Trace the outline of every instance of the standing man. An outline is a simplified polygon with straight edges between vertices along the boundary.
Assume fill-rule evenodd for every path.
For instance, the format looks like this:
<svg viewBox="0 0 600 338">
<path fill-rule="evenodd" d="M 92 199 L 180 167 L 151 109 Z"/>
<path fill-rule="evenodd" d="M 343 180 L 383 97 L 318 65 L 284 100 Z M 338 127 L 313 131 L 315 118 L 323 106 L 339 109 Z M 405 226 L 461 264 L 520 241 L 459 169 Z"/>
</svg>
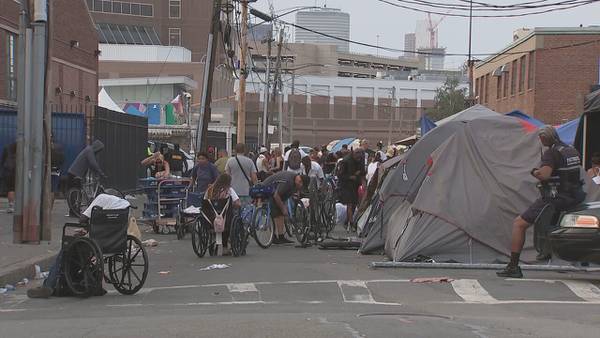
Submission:
<svg viewBox="0 0 600 338">
<path fill-rule="evenodd" d="M 218 154 L 218 158 L 216 162 L 214 163 L 218 170 L 220 174 L 226 173 L 225 172 L 225 168 L 226 164 L 229 159 L 229 158 L 228 154 L 226 150 L 219 150 Z"/>
<path fill-rule="evenodd" d="M 7 213 L 14 213 L 15 189 L 16 178 L 17 156 L 17 143 L 13 142 L 4 148 L 1 161 L 0 173 L 6 189 L 7 193 L 8 203 L 8 207 L 6 210 Z"/>
<path fill-rule="evenodd" d="M 550 203 L 558 211 L 564 211 L 584 201 L 586 195 L 583 190 L 583 183 L 580 176 L 581 166 L 581 159 L 576 149 L 562 142 L 554 128 L 549 125 L 539 130 L 539 139 L 543 146 L 548 147 L 543 153 L 540 167 L 532 169 L 531 174 L 542 183 L 545 191 L 542 197 L 538 199 L 523 213 L 514 220 L 512 229 L 511 258 L 509 263 L 504 270 L 497 272 L 498 277 L 522 278 L 523 275 L 519 266 L 520 254 L 524 246 L 526 231 L 529 226 L 535 222 L 546 206 Z M 549 185 L 549 183 L 558 184 L 557 188 Z"/>
<path fill-rule="evenodd" d="M 387 156 L 384 150 L 383 149 L 383 141 L 379 141 L 377 144 L 377 149 L 376 153 L 379 154 L 381 162 L 385 162 L 387 160 Z"/>
<path fill-rule="evenodd" d="M 365 153 L 363 149 L 359 148 L 342 159 L 338 165 L 338 174 L 340 194 L 340 201 L 347 206 L 347 220 L 346 225 L 349 230 L 353 225 L 353 215 L 355 207 L 359 204 L 358 188 L 362 185 L 366 185 L 365 179 L 366 173 L 364 163 L 364 159 Z"/>
<path fill-rule="evenodd" d="M 192 170 L 191 179 L 192 177 L 192 185 L 195 189 L 196 192 L 203 193 L 207 190 L 209 186 L 215 182 L 219 175 L 218 171 L 214 164 L 210 162 L 209 158 L 209 154 L 205 152 L 199 152 L 197 155 L 197 159 L 195 167 Z"/>
<path fill-rule="evenodd" d="M 301 159 L 309 155 L 299 148 L 300 143 L 297 139 L 291 144 L 291 148 L 284 154 L 284 170 L 294 172 L 300 175 L 301 171 Z"/>
<path fill-rule="evenodd" d="M 236 155 L 228 160 L 225 167 L 225 172 L 232 177 L 232 182 L 231 186 L 241 199 L 242 206 L 250 202 L 249 191 L 251 186 L 257 183 L 257 172 L 255 164 L 251 159 L 246 156 L 246 146 L 242 143 L 238 143 L 235 147 Z"/>
<path fill-rule="evenodd" d="M 370 149 L 369 141 L 367 139 L 363 139 L 360 144 L 361 147 L 364 152 L 364 165 L 366 169 L 369 163 L 369 157 L 370 159 L 372 155 L 373 157 L 375 153 L 374 151 Z"/>
<path fill-rule="evenodd" d="M 283 171 L 267 178 L 262 184 L 266 186 L 271 185 L 276 185 L 276 190 L 271 199 L 271 216 L 273 217 L 275 225 L 275 239 L 273 240 L 273 244 L 289 244 L 293 242 L 285 238 L 285 226 L 284 221 L 290 217 L 287 206 L 287 201 L 291 196 L 297 192 L 307 188 L 311 179 L 306 176 L 287 171 Z"/>
</svg>

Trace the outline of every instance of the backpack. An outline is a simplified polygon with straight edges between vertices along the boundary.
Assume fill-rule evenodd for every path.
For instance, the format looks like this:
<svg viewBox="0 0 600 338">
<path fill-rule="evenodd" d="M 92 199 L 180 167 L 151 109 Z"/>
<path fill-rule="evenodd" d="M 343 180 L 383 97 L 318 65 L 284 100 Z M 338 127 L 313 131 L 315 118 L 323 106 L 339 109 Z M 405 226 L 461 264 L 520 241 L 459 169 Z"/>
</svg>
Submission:
<svg viewBox="0 0 600 338">
<path fill-rule="evenodd" d="M 302 156 L 299 149 L 295 148 L 292 148 L 288 157 L 288 167 L 293 170 L 298 170 L 301 168 L 301 164 Z"/>
</svg>

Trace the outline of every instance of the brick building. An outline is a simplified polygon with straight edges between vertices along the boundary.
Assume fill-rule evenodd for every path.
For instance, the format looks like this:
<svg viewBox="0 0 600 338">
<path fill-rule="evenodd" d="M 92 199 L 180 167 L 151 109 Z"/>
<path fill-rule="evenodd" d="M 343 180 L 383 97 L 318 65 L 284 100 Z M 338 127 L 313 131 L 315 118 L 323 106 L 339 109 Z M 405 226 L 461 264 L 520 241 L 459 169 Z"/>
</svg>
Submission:
<svg viewBox="0 0 600 338">
<path fill-rule="evenodd" d="M 560 124 L 575 118 L 582 112 L 584 96 L 600 83 L 600 27 L 582 27 L 580 28 L 539 28 L 520 30 L 515 34 L 514 41 L 496 55 L 479 62 L 474 69 L 475 92 L 478 102 L 496 111 L 505 113 L 515 110 L 520 110 L 548 124 Z"/>
<path fill-rule="evenodd" d="M 49 23 L 50 47 L 48 86 L 47 100 L 54 110 L 85 111 L 90 113 L 97 100 L 98 86 L 98 66 L 97 57 L 98 41 L 95 29 L 86 7 L 84 0 L 55 0 L 49 2 L 50 6 Z M 2 10 L 0 14 L 0 105 L 15 106 L 17 99 L 17 64 L 18 54 L 17 50 L 19 27 L 19 2 L 12 0 L 0 0 L 0 6 Z"/>
</svg>

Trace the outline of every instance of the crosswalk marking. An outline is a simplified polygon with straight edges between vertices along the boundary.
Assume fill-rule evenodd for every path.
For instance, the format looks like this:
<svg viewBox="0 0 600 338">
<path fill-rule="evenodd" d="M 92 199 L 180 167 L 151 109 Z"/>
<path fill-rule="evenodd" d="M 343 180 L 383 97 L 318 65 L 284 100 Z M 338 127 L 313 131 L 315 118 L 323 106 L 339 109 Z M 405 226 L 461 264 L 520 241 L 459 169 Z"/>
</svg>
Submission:
<svg viewBox="0 0 600 338">
<path fill-rule="evenodd" d="M 344 302 L 351 303 L 375 303 L 371 293 L 364 281 L 338 281 L 338 286 L 341 292 Z M 353 288 L 360 288 L 362 292 L 354 294 L 347 296 L 344 291 L 344 287 Z"/>
<path fill-rule="evenodd" d="M 498 302 L 498 300 L 491 296 L 483 287 L 477 280 L 471 279 L 460 279 L 450 282 L 453 288 L 457 295 L 464 299 L 467 302 L 472 303 L 493 304 Z"/>
<path fill-rule="evenodd" d="M 600 303 L 600 288 L 597 287 L 589 282 L 585 281 L 575 280 L 561 280 L 561 282 L 567 286 L 572 292 L 580 298 L 584 299 L 586 301 L 596 303 Z"/>
<path fill-rule="evenodd" d="M 255 284 L 253 283 L 236 283 L 234 284 L 227 284 L 227 289 L 228 287 L 229 292 L 233 293 L 254 292 L 258 292 L 258 291 Z"/>
</svg>

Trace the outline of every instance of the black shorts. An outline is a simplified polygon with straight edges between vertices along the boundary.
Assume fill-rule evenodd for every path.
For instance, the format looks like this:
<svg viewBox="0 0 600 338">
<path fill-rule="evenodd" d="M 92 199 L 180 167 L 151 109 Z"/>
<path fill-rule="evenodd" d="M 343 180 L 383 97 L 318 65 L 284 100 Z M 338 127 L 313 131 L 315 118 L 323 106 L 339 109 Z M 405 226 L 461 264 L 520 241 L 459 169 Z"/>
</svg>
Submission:
<svg viewBox="0 0 600 338">
<path fill-rule="evenodd" d="M 275 218 L 278 217 L 282 217 L 283 215 L 283 213 L 279 207 L 275 202 L 273 198 L 270 198 L 270 211 L 271 217 Z M 287 206 L 287 200 L 286 200 L 282 202 L 285 204 L 283 205 Z"/>
<path fill-rule="evenodd" d="M 3 176 L 2 179 L 6 192 L 14 192 L 15 190 L 16 179 L 15 175 L 6 175 L 8 176 Z"/>
<path fill-rule="evenodd" d="M 581 203 L 585 200 L 586 194 L 582 191 L 578 191 L 572 196 L 560 195 L 556 198 L 549 200 L 539 198 L 524 212 L 520 215 L 527 223 L 532 224 L 536 221 L 539 216 L 548 204 L 552 204 L 556 211 L 564 211 L 576 206 Z"/>
<path fill-rule="evenodd" d="M 358 201 L 358 186 L 354 184 L 350 183 L 342 183 L 339 188 L 339 194 L 340 202 L 347 205 L 349 204 L 353 205 L 357 205 Z"/>
</svg>

